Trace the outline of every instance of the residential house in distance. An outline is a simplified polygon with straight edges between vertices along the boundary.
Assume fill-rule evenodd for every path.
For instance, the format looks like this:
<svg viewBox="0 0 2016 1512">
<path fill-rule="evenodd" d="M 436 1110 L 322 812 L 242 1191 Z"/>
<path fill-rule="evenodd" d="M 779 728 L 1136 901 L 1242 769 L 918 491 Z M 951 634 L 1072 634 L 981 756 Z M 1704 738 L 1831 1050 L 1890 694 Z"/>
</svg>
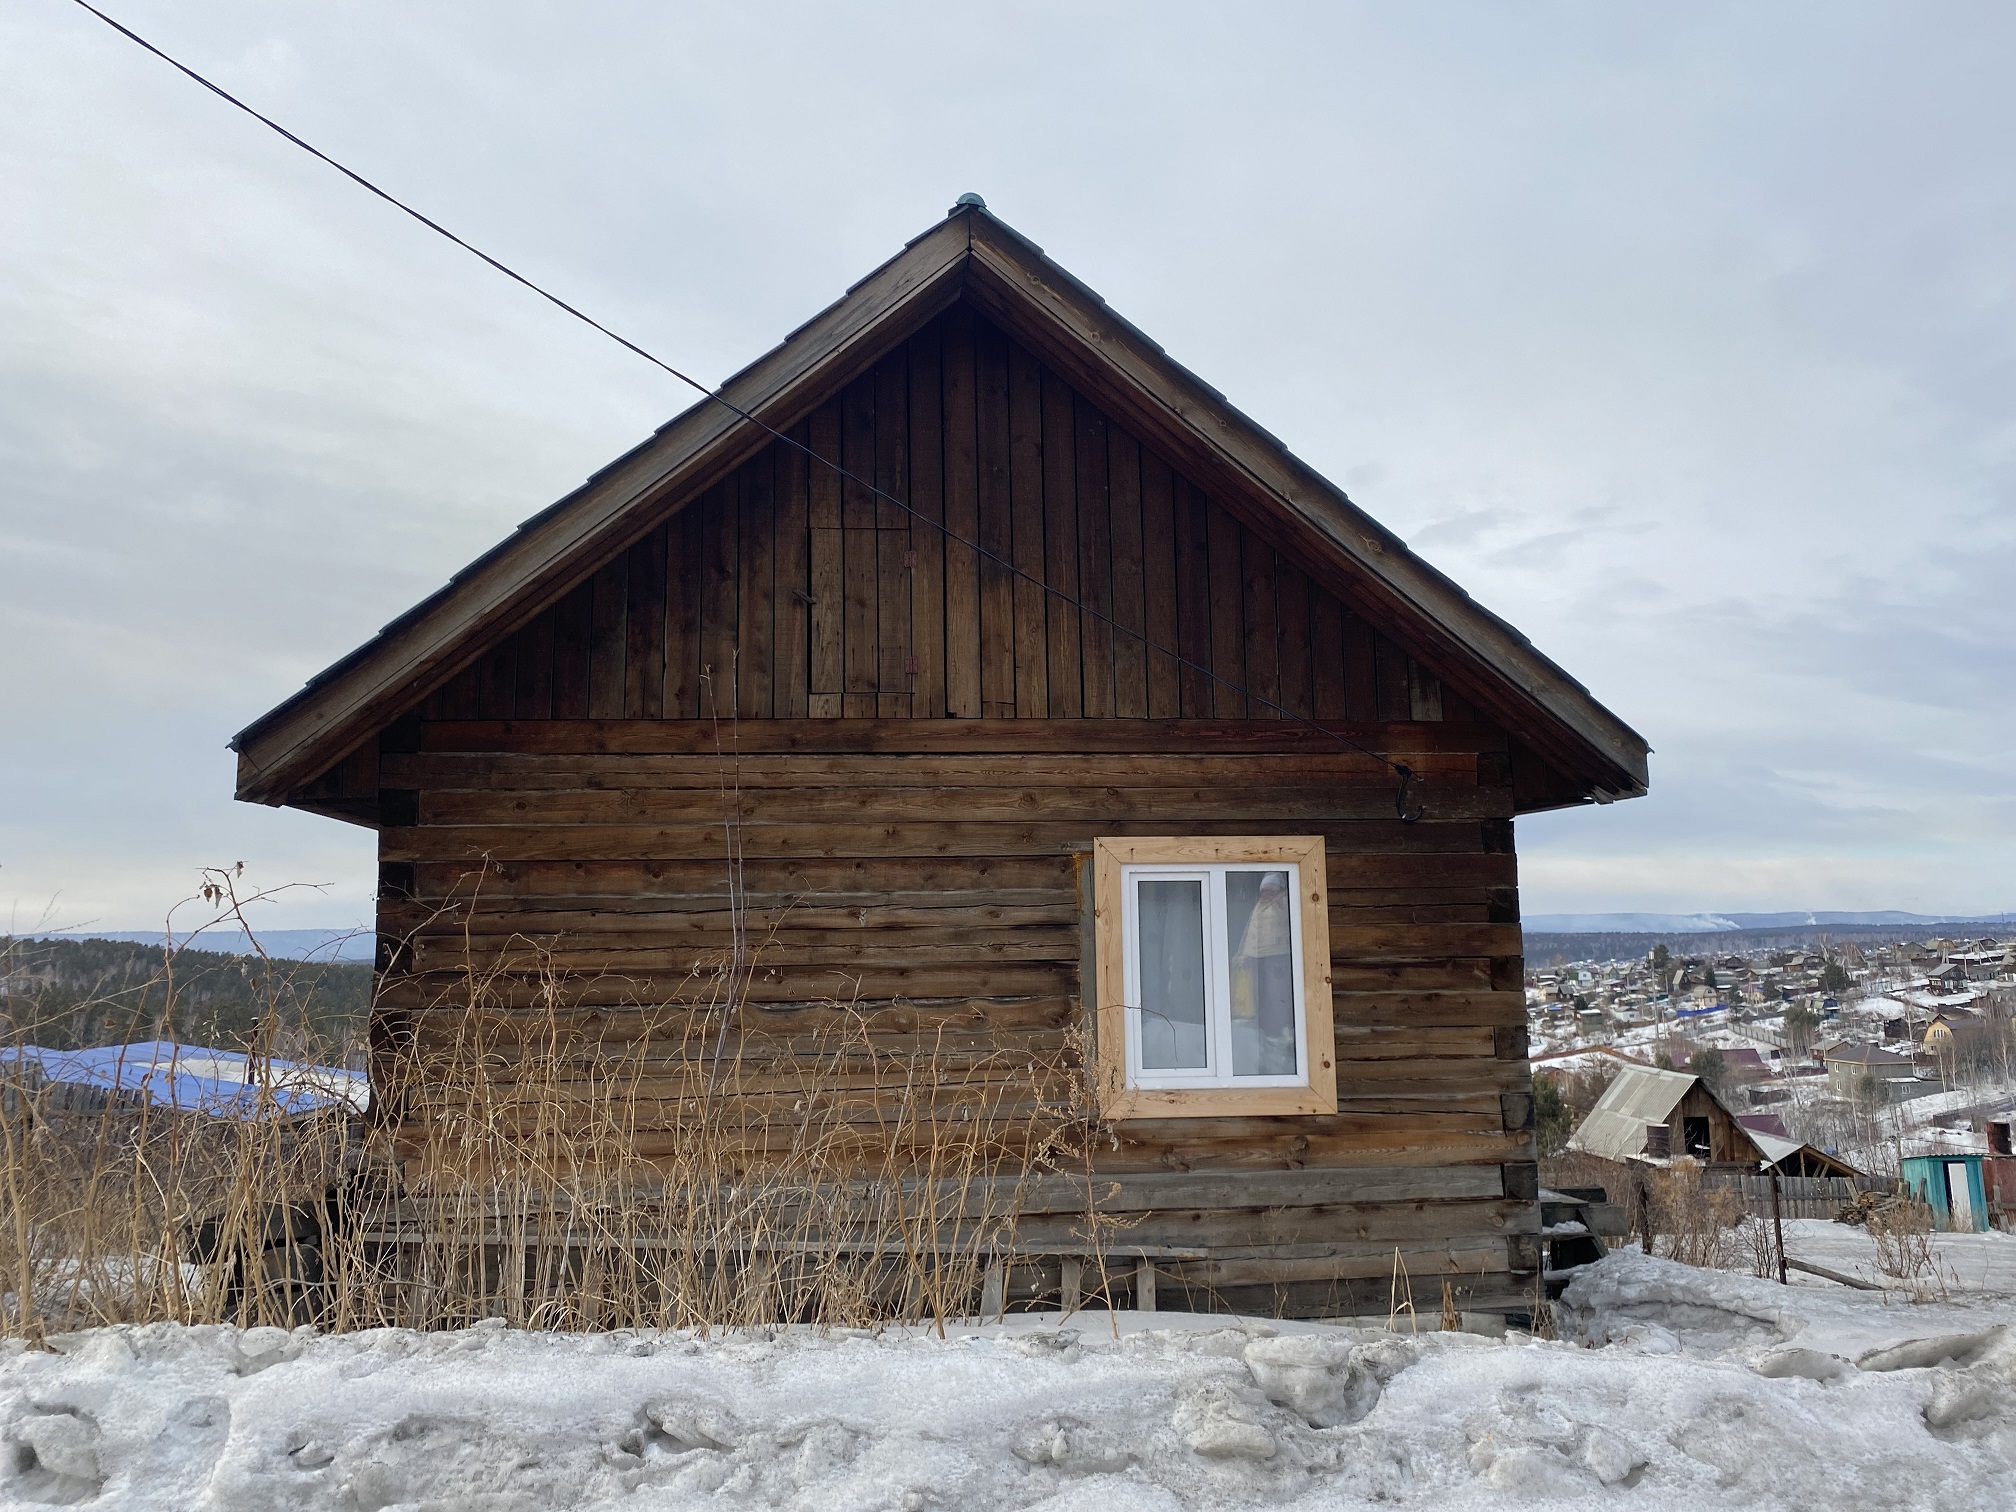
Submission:
<svg viewBox="0 0 2016 1512">
<path fill-rule="evenodd" d="M 1624 1066 L 1568 1141 L 1571 1150 L 1626 1164 L 1663 1165 L 1684 1157 L 1709 1167 L 1736 1167 L 1744 1170 L 1775 1169 L 1793 1176 L 1855 1176 L 1856 1169 L 1812 1145 L 1746 1127 L 1697 1075 L 1652 1067 Z"/>
<path fill-rule="evenodd" d="M 1881 1088 L 1885 1101 L 1894 1097 L 1898 1088 L 1915 1081 L 1915 1066 L 1911 1056 L 1866 1043 L 1843 1043 L 1828 1047 L 1822 1053 L 1830 1094 L 1846 1099 L 1856 1099 L 1865 1095 L 1865 1087 L 1872 1082 Z"/>
</svg>

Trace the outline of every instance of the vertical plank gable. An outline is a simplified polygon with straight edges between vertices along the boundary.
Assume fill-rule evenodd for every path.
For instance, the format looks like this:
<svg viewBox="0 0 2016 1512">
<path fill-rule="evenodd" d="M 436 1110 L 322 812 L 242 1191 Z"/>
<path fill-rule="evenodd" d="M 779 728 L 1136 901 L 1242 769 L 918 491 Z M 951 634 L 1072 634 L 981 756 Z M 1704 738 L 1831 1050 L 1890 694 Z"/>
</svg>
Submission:
<svg viewBox="0 0 2016 1512">
<path fill-rule="evenodd" d="M 1359 722 L 1476 720 L 1476 710 L 1055 372 L 975 310 L 959 304 L 888 353 L 777 441 L 431 694 L 422 709 L 429 719 L 740 718 L 1274 719 L 1280 717 Z"/>
</svg>

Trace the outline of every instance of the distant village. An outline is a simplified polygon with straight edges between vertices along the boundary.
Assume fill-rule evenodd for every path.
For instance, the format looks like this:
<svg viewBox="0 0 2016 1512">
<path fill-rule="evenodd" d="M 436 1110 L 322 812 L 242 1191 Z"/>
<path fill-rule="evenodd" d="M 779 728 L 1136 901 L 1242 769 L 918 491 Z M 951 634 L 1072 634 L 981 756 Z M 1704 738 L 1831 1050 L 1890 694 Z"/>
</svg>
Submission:
<svg viewBox="0 0 2016 1512">
<path fill-rule="evenodd" d="M 1577 1128 L 1601 1102 L 1606 1116 L 1627 1090 L 1604 1097 L 1621 1075 L 1632 1085 L 1651 1081 L 1639 1067 L 1692 1075 L 1765 1150 L 1802 1146 L 1812 1161 L 1913 1181 L 1914 1169 L 1939 1162 L 1988 1164 L 1980 1196 L 1999 1213 L 1994 1172 L 2005 1165 L 2016 1111 L 2016 937 L 1935 938 L 1880 946 L 1843 942 L 1807 948 L 1679 954 L 1661 944 L 1637 959 L 1564 964 L 1526 973 L 1533 1068 L 1545 1103 L 1557 1110 L 1553 1142 L 1588 1149 L 1593 1136 Z M 1685 1154 L 1635 1143 L 1635 1159 Z"/>
</svg>

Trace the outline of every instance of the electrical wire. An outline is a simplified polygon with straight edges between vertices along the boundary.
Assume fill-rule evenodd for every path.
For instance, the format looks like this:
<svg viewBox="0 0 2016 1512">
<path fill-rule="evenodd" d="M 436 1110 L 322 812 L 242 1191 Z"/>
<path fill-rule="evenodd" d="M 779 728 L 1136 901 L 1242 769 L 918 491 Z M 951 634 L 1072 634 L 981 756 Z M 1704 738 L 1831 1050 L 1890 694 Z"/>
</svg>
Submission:
<svg viewBox="0 0 2016 1512">
<path fill-rule="evenodd" d="M 943 536 L 1069 606 L 1246 700 L 1385 765 L 1398 779 L 1394 810 L 1403 823 L 1416 823 L 1425 815 L 1425 805 L 1408 806 L 1409 790 L 1417 775 L 1412 768 L 1164 646 L 982 545 L 959 534 L 739 406 L 720 393 L 613 330 L 327 154 L 85 0 L 73 0 L 80 8 L 213 94 L 480 261 L 762 431 Z"/>
</svg>

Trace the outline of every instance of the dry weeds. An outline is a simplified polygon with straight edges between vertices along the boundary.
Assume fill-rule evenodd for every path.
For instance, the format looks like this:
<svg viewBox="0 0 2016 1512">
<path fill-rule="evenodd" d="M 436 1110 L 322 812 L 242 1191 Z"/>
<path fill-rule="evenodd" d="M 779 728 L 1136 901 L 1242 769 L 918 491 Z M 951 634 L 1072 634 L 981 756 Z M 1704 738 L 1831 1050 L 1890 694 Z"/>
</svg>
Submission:
<svg viewBox="0 0 2016 1512">
<path fill-rule="evenodd" d="M 375 1014 L 371 1117 L 287 1117 L 263 1090 L 255 1116 L 231 1121 L 151 1106 L 74 1111 L 18 1059 L 0 1069 L 0 1329 L 28 1335 L 104 1322 L 158 1320 L 440 1328 L 495 1316 L 527 1329 L 732 1328 L 790 1321 L 843 1327 L 966 1317 L 977 1312 L 990 1268 L 1042 1265 L 1018 1233 L 1027 1207 L 1040 1194 L 1051 1253 L 1086 1257 L 1084 1301 L 1099 1300 L 1113 1223 L 1098 1216 L 1080 1044 L 1038 1053 L 1009 1047 L 924 1005 L 864 1012 L 838 999 L 771 1013 L 742 997 L 763 948 L 738 936 L 733 948 L 699 966 L 683 996 L 583 1009 L 579 986 L 552 969 L 550 941 L 464 937 L 457 979 L 416 1012 Z M 250 1054 L 260 1061 L 286 1036 L 287 1058 L 341 1065 L 351 1046 L 302 1043 L 302 1015 L 278 973 Z M 466 931 L 480 875 L 455 909 L 427 921 L 434 942 L 456 918 Z M 17 1043 L 32 1043 L 32 1020 L 15 1025 Z M 211 878 L 232 909 L 231 878 Z"/>
</svg>

